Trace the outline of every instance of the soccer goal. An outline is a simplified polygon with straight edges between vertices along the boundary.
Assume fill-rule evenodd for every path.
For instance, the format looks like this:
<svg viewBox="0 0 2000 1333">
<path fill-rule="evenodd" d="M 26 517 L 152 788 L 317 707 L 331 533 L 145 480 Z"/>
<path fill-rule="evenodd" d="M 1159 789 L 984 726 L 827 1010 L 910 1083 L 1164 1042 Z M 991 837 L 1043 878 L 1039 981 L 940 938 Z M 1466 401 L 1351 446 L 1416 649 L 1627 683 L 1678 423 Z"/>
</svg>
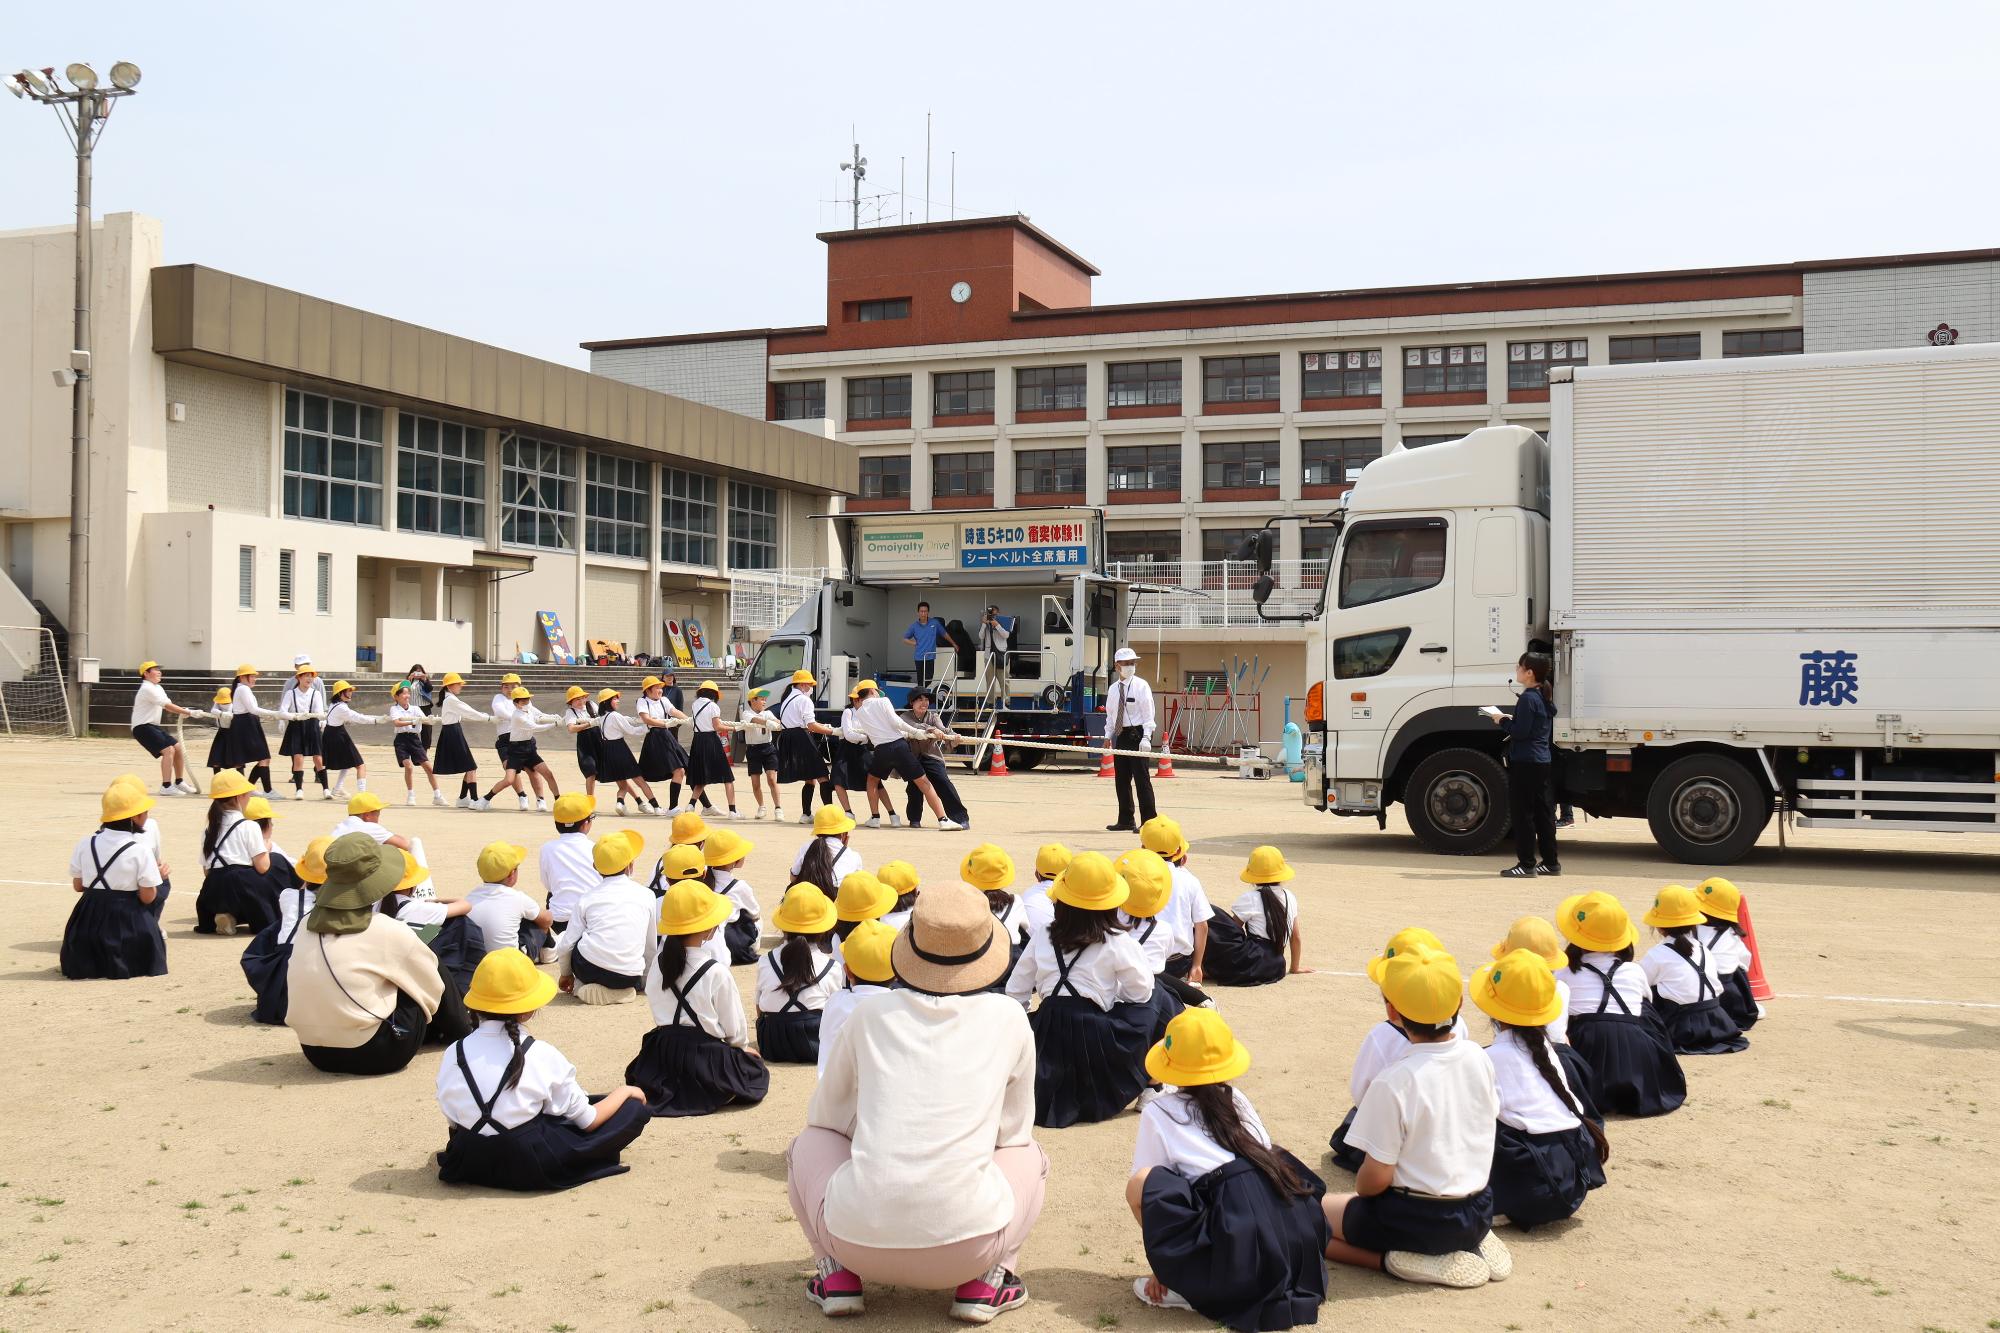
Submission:
<svg viewBox="0 0 2000 1333">
<path fill-rule="evenodd" d="M 0 734 L 12 737 L 69 737 L 77 734 L 61 663 L 51 631 L 38 626 L 0 626 Z"/>
</svg>

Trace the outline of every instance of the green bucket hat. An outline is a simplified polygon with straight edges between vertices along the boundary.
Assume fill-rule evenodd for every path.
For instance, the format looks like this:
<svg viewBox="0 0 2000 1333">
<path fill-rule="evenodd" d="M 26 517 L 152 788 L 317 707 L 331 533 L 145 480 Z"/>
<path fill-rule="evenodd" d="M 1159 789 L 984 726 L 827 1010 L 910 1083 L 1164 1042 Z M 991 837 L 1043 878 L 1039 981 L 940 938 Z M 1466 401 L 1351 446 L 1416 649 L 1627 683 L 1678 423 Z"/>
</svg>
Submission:
<svg viewBox="0 0 2000 1333">
<path fill-rule="evenodd" d="M 323 934 L 359 933 L 367 928 L 374 904 L 395 890 L 405 870 L 401 858 L 384 855 L 384 847 L 367 833 L 354 832 L 335 840 L 325 851 L 327 878 L 317 892 L 314 909 L 306 920 L 307 930 Z"/>
</svg>

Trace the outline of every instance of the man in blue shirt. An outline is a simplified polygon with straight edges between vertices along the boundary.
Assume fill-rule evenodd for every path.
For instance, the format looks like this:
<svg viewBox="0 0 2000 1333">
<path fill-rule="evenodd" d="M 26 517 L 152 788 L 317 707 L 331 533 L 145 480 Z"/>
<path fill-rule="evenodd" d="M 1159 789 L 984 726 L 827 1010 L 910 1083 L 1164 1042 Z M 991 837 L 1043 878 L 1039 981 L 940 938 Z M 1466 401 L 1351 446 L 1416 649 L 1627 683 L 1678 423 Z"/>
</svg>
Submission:
<svg viewBox="0 0 2000 1333">
<path fill-rule="evenodd" d="M 929 684 L 942 627 L 941 623 L 932 619 L 928 601 L 920 601 L 917 606 L 917 619 L 907 628 L 903 641 L 913 647 L 916 667 L 916 683 L 919 687 Z"/>
</svg>

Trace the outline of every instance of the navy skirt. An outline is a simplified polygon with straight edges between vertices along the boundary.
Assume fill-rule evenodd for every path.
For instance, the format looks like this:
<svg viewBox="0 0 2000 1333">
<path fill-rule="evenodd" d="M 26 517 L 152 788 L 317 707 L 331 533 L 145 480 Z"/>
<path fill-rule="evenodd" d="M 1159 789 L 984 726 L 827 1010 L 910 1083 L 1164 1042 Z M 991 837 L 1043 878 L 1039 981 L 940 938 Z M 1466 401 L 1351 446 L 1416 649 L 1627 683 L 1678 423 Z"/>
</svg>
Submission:
<svg viewBox="0 0 2000 1333">
<path fill-rule="evenodd" d="M 288 1004 L 288 971 L 293 948 L 292 940 L 278 940 L 279 923 L 274 922 L 257 933 L 245 949 L 240 961 L 241 968 L 256 997 L 251 1018 L 258 1023 L 281 1026 L 285 1023 Z"/>
<path fill-rule="evenodd" d="M 266 761 L 271 757 L 261 718 L 254 714 L 235 715 L 229 728 L 231 767 L 242 767 Z"/>
<path fill-rule="evenodd" d="M 832 778 L 836 785 L 850 791 L 864 791 L 867 787 L 872 754 L 871 748 L 837 737 L 832 740 L 833 749 Z"/>
<path fill-rule="evenodd" d="M 463 723 L 449 723 L 440 727 L 433 763 L 433 772 L 444 775 L 461 774 L 476 771 L 477 763 L 463 735 Z"/>
<path fill-rule="evenodd" d="M 587 730 L 574 733 L 576 758 L 580 774 L 585 778 L 593 779 L 598 776 L 600 750 L 603 740 L 603 733 L 598 729 L 593 727 Z"/>
<path fill-rule="evenodd" d="M 206 766 L 215 771 L 233 766 L 230 742 L 230 728 L 218 725 L 208 753 Z"/>
<path fill-rule="evenodd" d="M 784 1013 L 760 1012 L 757 1018 L 756 1033 L 759 1049 L 766 1063 L 817 1064 L 819 1053 L 819 1033 L 822 1014 L 820 1010 L 796 1010 Z"/>
<path fill-rule="evenodd" d="M 1582 1115 L 1602 1127 L 1605 1119 L 1597 1103 L 1595 1074 L 1590 1065 L 1572 1045 L 1551 1041 L 1551 1046 Z"/>
<path fill-rule="evenodd" d="M 1237 987 L 1271 984 L 1283 979 L 1287 972 L 1286 958 L 1280 947 L 1247 932 L 1238 919 L 1228 912 L 1217 910 L 1209 922 L 1208 940 L 1203 962 L 1204 982 Z"/>
<path fill-rule="evenodd" d="M 1064 996 L 1044 998 L 1029 1020 L 1036 1039 L 1036 1125 L 1050 1129 L 1107 1120 L 1127 1108 L 1149 1083 L 1143 1059 L 1153 1043 L 1157 1013 L 1150 1001 L 1118 1003 L 1107 1010 L 1084 998 Z"/>
<path fill-rule="evenodd" d="M 1156 1042 L 1164 1036 L 1166 1025 L 1184 1010 L 1185 1005 L 1178 995 L 1156 977 L 1153 992 L 1148 1006 L 1152 1010 L 1153 1034 L 1150 1040 Z"/>
<path fill-rule="evenodd" d="M 415 732 L 396 732 L 393 739 L 393 751 L 395 760 L 398 765 L 405 763 L 422 766 L 429 762 L 429 757 L 424 747 L 421 735 Z"/>
<path fill-rule="evenodd" d="M 1681 1054 L 1706 1055 L 1737 1053 L 1748 1048 L 1749 1042 L 1733 1019 L 1726 1013 L 1719 998 L 1712 998 L 1685 1005 L 1656 995 L 1655 1007 L 1671 1038 L 1674 1050 Z"/>
<path fill-rule="evenodd" d="M 1594 1099 L 1599 1112 L 1644 1117 L 1665 1114 L 1677 1109 L 1686 1100 L 1686 1078 L 1664 1029 L 1644 1016 L 1609 1013 L 1571 1015 L 1569 1027 L 1570 1044 L 1591 1069 Z"/>
<path fill-rule="evenodd" d="M 603 1125 L 593 1130 L 580 1129 L 566 1119 L 545 1114 L 494 1135 L 481 1135 L 454 1125 L 450 1129 L 447 1147 L 437 1154 L 440 1181 L 520 1191 L 559 1191 L 629 1171 L 619 1156 L 641 1133 L 652 1116 L 644 1104 L 627 1100 Z"/>
<path fill-rule="evenodd" d="M 1489 1231 L 1495 1210 L 1491 1187 L 1465 1199 L 1436 1199 L 1393 1188 L 1376 1196 L 1356 1197 L 1348 1202 L 1341 1222 L 1345 1241 L 1361 1249 L 1383 1254 L 1393 1250 L 1432 1255 L 1476 1250 Z"/>
<path fill-rule="evenodd" d="M 167 750 L 180 743 L 173 734 L 156 724 L 142 724 L 132 728 L 131 733 L 135 741 L 141 744 L 153 758 L 157 758 Z"/>
<path fill-rule="evenodd" d="M 317 756 L 322 754 L 322 725 L 317 719 L 287 721 L 282 735 L 279 753 L 288 756 L 294 755 Z"/>
<path fill-rule="evenodd" d="M 1358 1173 L 1366 1159 L 1365 1153 L 1349 1144 L 1346 1137 L 1352 1126 L 1359 1108 L 1350 1108 L 1331 1136 L 1329 1143 L 1331 1160 L 1339 1167 L 1351 1173 Z"/>
<path fill-rule="evenodd" d="M 322 734 L 322 757 L 327 769 L 341 771 L 361 768 L 364 762 L 347 726 L 327 727 Z"/>
<path fill-rule="evenodd" d="M 1756 1023 L 1760 1017 L 1747 970 L 1739 968 L 1723 977 L 1720 998 L 1724 1012 L 1735 1021 L 1740 1031 L 1748 1032 Z"/>
<path fill-rule="evenodd" d="M 825 756 L 812 734 L 802 728 L 786 728 L 778 733 L 778 780 L 784 784 L 820 781 L 828 778 L 830 773 Z"/>
<path fill-rule="evenodd" d="M 1513 1225 L 1525 1230 L 1573 1216 L 1581 1207 L 1589 1190 L 1605 1185 L 1606 1179 L 1594 1142 L 1582 1124 L 1566 1130 L 1532 1134 L 1503 1122 L 1497 1124 L 1494 1156 L 1490 1174 L 1493 1213 L 1505 1215 Z"/>
<path fill-rule="evenodd" d="M 1331 1234 L 1320 1202 L 1326 1187 L 1313 1172 L 1281 1149 L 1277 1150 L 1309 1191 L 1302 1195 L 1284 1195 L 1248 1161 L 1239 1157 L 1191 1181 L 1172 1169 L 1156 1168 L 1146 1176 L 1140 1220 L 1148 1265 L 1153 1275 L 1212 1322 L 1247 1333 L 1313 1324 L 1327 1295 L 1323 1254 Z"/>
<path fill-rule="evenodd" d="M 597 754 L 597 777 L 599 781 L 608 782 L 630 781 L 642 776 L 640 765 L 632 753 L 626 739 L 604 736 Z"/>
<path fill-rule="evenodd" d="M 670 728 L 653 728 L 648 730 L 642 744 L 639 760 L 640 773 L 649 783 L 672 780 L 675 773 L 686 769 L 688 761 L 686 752 Z"/>
<path fill-rule="evenodd" d="M 759 921 L 747 916 L 740 916 L 727 924 L 724 929 L 724 940 L 728 949 L 731 966 L 753 965 L 758 959 Z"/>
<path fill-rule="evenodd" d="M 236 865 L 210 870 L 204 877 L 196 902 L 197 933 L 214 934 L 216 916 L 226 914 L 234 917 L 239 927 L 257 931 L 280 920 L 278 900 L 279 884 L 271 875 L 258 873 L 251 865 Z"/>
<path fill-rule="evenodd" d="M 714 732 L 696 732 L 687 766 L 686 779 L 690 785 L 700 786 L 733 784 L 734 774 L 721 736 Z"/>
<path fill-rule="evenodd" d="M 140 902 L 135 892 L 93 888 L 78 895 L 66 924 L 59 952 L 60 973 L 68 979 L 126 979 L 167 974 L 166 943 L 152 908 Z"/>
<path fill-rule="evenodd" d="M 625 1069 L 626 1082 L 645 1090 L 648 1109 L 656 1116 L 680 1117 L 710 1114 L 730 1105 L 756 1105 L 769 1093 L 770 1072 L 763 1060 L 700 1029 L 684 1025 L 656 1026 L 642 1041 L 640 1051 Z"/>
</svg>

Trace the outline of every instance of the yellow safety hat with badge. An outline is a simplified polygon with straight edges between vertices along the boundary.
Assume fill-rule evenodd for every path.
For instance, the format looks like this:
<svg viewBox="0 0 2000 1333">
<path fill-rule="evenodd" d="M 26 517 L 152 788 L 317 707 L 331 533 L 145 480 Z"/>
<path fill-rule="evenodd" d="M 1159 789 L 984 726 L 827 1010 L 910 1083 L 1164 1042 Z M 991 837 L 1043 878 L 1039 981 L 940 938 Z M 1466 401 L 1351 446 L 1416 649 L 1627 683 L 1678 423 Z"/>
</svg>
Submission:
<svg viewBox="0 0 2000 1333">
<path fill-rule="evenodd" d="M 600 706 L 622 697 L 620 693 L 614 689 L 607 688 L 600 691 L 596 698 L 596 702 Z"/>
<path fill-rule="evenodd" d="M 553 808 L 553 822 L 563 825 L 575 825 L 593 817 L 596 811 L 596 800 L 593 795 L 582 793 L 570 793 L 558 797 Z"/>
<path fill-rule="evenodd" d="M 521 678 L 518 674 L 510 672 L 503 675 L 500 680 L 500 685 L 517 685 L 521 684 Z"/>
<path fill-rule="evenodd" d="M 588 692 L 581 686 L 572 685 L 565 691 L 565 703 L 574 703 L 577 699 L 588 698 Z"/>
<path fill-rule="evenodd" d="M 793 672 L 790 679 L 792 685 L 813 685 L 817 683 L 816 679 L 811 671 L 803 667 Z"/>
<path fill-rule="evenodd" d="M 772 920 L 774 927 L 787 934 L 817 935 L 833 929 L 838 921 L 835 906 L 817 886 L 807 883 L 795 883 L 787 890 Z"/>
<path fill-rule="evenodd" d="M 214 705 L 225 705 L 232 702 L 232 693 L 228 687 L 222 687 L 217 689 L 212 701 Z"/>
<path fill-rule="evenodd" d="M 465 683 L 462 676 L 455 672 L 447 672 L 441 679 L 441 687 L 448 688 L 455 685 L 461 686 Z"/>
<path fill-rule="evenodd" d="M 532 692 L 522 686 L 517 685 L 511 692 L 509 697 L 516 701 L 520 701 L 527 700 L 532 698 Z"/>
<path fill-rule="evenodd" d="M 869 920 L 860 923 L 839 946 L 845 966 L 861 981 L 879 985 L 888 983 L 895 976 L 890 954 L 899 931 L 879 921 Z"/>
<path fill-rule="evenodd" d="M 139 665 L 136 674 L 141 677 L 148 671 L 160 666 L 159 662 L 152 660 L 146 660 Z"/>
<path fill-rule="evenodd" d="M 735 904 L 726 896 L 716 893 L 696 877 L 673 882 L 662 897 L 658 926 L 660 933 L 675 936 L 698 934 L 720 925 L 729 918 L 735 909 Z"/>
<path fill-rule="evenodd" d="M 1157 854 L 1171 862 L 1187 854 L 1188 847 L 1181 828 L 1176 821 L 1165 816 L 1157 816 L 1142 823 L 1140 834 L 1142 847 Z"/>
<path fill-rule="evenodd" d="M 1701 910 L 1705 915 L 1739 925 L 1742 899 L 1741 891 L 1729 880 L 1718 877 L 1712 877 L 1703 881 L 1695 891 Z"/>
<path fill-rule="evenodd" d="M 592 855 L 593 865 L 601 875 L 608 877 L 625 872 L 644 849 L 644 837 L 635 830 L 627 829 L 607 835 L 594 843 Z"/>
<path fill-rule="evenodd" d="M 538 969 L 533 961 L 519 949 L 509 948 L 490 951 L 480 962 L 464 997 L 465 1006 L 474 1012 L 507 1015 L 525 1014 L 546 1006 L 559 990 L 556 980 Z"/>
<path fill-rule="evenodd" d="M 894 909 L 899 895 L 875 875 L 863 870 L 850 873 L 841 880 L 835 902 L 837 919 L 843 922 L 863 922 L 879 918 Z"/>
<path fill-rule="evenodd" d="M 1505 939 L 1493 948 L 1492 957 L 1497 960 L 1516 950 L 1526 950 L 1543 958 L 1551 968 L 1567 966 L 1567 956 L 1562 937 L 1551 923 L 1540 917 L 1531 915 L 1519 918 L 1512 924 Z"/>
<path fill-rule="evenodd" d="M 1365 969 L 1370 980 L 1379 986 L 1383 976 L 1383 970 L 1388 962 L 1400 954 L 1414 948 L 1423 947 L 1443 952 L 1443 945 L 1437 936 L 1427 929 L 1419 927 L 1407 927 L 1395 933 L 1385 945 L 1380 954 L 1368 960 Z"/>
<path fill-rule="evenodd" d="M 344 693 L 351 693 L 354 687 L 347 680 L 336 680 L 330 690 L 331 696 L 336 699 Z"/>
<path fill-rule="evenodd" d="M 1212 1010 L 1190 1007 L 1168 1022 L 1162 1040 L 1152 1045 L 1145 1058 L 1145 1070 L 1157 1082 L 1184 1087 L 1212 1085 L 1232 1081 L 1247 1071 L 1251 1062 L 1250 1052 L 1237 1040 L 1223 1018 Z"/>
<path fill-rule="evenodd" d="M 1615 896 L 1600 890 L 1566 897 L 1559 906 L 1556 922 L 1557 927 L 1567 941 L 1588 952 L 1614 953 L 1633 944 L 1638 936 L 1625 908 Z"/>
<path fill-rule="evenodd" d="M 1085 910 L 1106 910 L 1123 906 L 1129 897 L 1129 887 L 1106 856 L 1096 852 L 1086 852 L 1078 855 L 1050 887 L 1049 896 L 1052 901 Z"/>
<path fill-rule="evenodd" d="M 1061 874 L 1073 860 L 1073 854 L 1065 845 L 1058 843 L 1050 843 L 1040 847 L 1037 852 L 1035 862 L 1035 872 L 1038 879 L 1052 879 Z"/>
<path fill-rule="evenodd" d="M 674 816 L 670 828 L 670 843 L 677 845 L 702 843 L 709 835 L 710 830 L 699 812 L 688 810 Z"/>
<path fill-rule="evenodd" d="M 409 851 L 397 849 L 388 849 L 385 844 L 385 855 L 388 850 L 398 850 L 402 859 L 402 874 L 393 892 L 408 892 L 429 877 L 429 870 Z"/>
<path fill-rule="evenodd" d="M 1516 1026 L 1542 1027 L 1558 1018 L 1566 1007 L 1547 959 L 1529 948 L 1517 948 L 1475 973 L 1470 988 L 1472 1001 L 1482 1011 L 1499 1022 Z"/>
<path fill-rule="evenodd" d="M 1385 961 L 1380 986 L 1385 999 L 1405 1018 L 1420 1024 L 1435 1026 L 1450 1023 L 1461 1009 L 1464 980 L 1453 957 L 1442 951 L 1419 946 L 1404 951 Z"/>
<path fill-rule="evenodd" d="M 328 876 L 328 871 L 325 858 L 328 849 L 335 839 L 328 835 L 313 839 L 308 845 L 304 854 L 294 867 L 295 876 L 305 884 L 316 885 L 325 883 Z"/>
<path fill-rule="evenodd" d="M 1704 918 L 1700 903 L 1694 891 L 1682 885 L 1670 884 L 1662 888 L 1656 895 L 1653 906 L 1643 915 L 1644 923 L 1659 930 L 1702 925 Z"/>
<path fill-rule="evenodd" d="M 664 682 L 657 676 L 649 674 L 642 679 L 641 686 L 642 691 L 656 687 L 663 686 Z"/>
<path fill-rule="evenodd" d="M 1243 871 L 1239 877 L 1242 882 L 1255 885 L 1272 885 L 1292 880 L 1296 874 L 1286 862 L 1280 849 L 1274 846 L 1264 845 L 1254 848 Z"/>
<path fill-rule="evenodd" d="M 276 816 L 268 799 L 262 796 L 254 796 L 246 804 L 244 811 L 245 817 L 253 822 L 268 820 L 275 820 Z"/>
<path fill-rule="evenodd" d="M 985 843 L 972 849 L 963 859 L 960 866 L 960 878 L 970 886 L 983 891 L 1003 890 L 1013 883 L 1016 873 L 1014 863 L 1006 851 L 995 844 Z"/>
<path fill-rule="evenodd" d="M 813 832 L 815 836 L 837 836 L 851 831 L 857 826 L 853 818 L 837 806 L 823 804 L 815 813 L 813 819 Z"/>
<path fill-rule="evenodd" d="M 128 783 L 122 778 L 108 785 L 101 799 L 101 822 L 107 824 L 132 818 L 154 807 L 155 801 L 143 787 Z"/>
<path fill-rule="evenodd" d="M 1173 884 L 1171 867 L 1159 854 L 1142 848 L 1126 852 L 1118 858 L 1115 867 L 1128 886 L 1129 894 L 1123 910 L 1132 918 L 1149 918 L 1157 915 L 1171 899 Z"/>
<path fill-rule="evenodd" d="M 709 830 L 708 837 L 700 846 L 705 864 L 711 867 L 723 867 L 736 865 L 745 859 L 754 849 L 754 842 L 726 827 L 718 827 Z"/>
<path fill-rule="evenodd" d="M 381 811 L 386 808 L 386 802 L 376 792 L 356 792 L 347 803 L 347 813 L 352 816 L 357 816 Z"/>
<path fill-rule="evenodd" d="M 249 794 L 253 788 L 246 776 L 238 770 L 228 769 L 218 774 L 212 779 L 209 794 L 210 800 L 219 800 L 232 799 Z"/>
<path fill-rule="evenodd" d="M 500 884 L 522 864 L 528 854 L 526 847 L 504 842 L 492 842 L 483 847 L 476 859 L 476 868 L 482 882 L 488 884 Z"/>
<path fill-rule="evenodd" d="M 920 886 L 920 879 L 916 868 L 909 862 L 898 859 L 885 862 L 875 873 L 875 877 L 899 896 L 917 891 Z"/>
</svg>

